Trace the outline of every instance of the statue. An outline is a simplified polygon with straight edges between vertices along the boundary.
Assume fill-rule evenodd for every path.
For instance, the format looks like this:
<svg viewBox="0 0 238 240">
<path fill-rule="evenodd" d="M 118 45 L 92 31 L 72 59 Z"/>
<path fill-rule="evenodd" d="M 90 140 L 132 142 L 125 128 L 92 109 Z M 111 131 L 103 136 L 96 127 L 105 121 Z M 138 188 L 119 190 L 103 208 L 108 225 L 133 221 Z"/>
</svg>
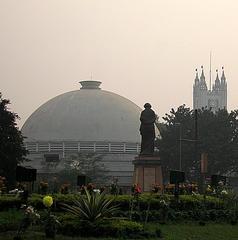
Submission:
<svg viewBox="0 0 238 240">
<path fill-rule="evenodd" d="M 141 142 L 141 150 L 140 155 L 153 155 L 154 151 L 155 130 L 154 124 L 156 120 L 156 116 L 154 111 L 151 109 L 151 105 L 148 103 L 147 102 L 144 106 L 145 109 L 141 112 L 140 120 L 141 122 L 140 129 L 140 133 L 142 137 Z"/>
</svg>

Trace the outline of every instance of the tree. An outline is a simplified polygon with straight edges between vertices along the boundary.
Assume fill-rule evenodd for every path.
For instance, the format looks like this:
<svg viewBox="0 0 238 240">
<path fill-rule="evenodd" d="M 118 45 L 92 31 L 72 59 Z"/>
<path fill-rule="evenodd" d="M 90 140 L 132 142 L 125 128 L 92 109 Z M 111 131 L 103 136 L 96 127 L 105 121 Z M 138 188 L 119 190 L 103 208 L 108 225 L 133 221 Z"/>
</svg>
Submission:
<svg viewBox="0 0 238 240">
<path fill-rule="evenodd" d="M 58 175 L 60 179 L 60 181 L 71 182 L 76 182 L 77 176 L 80 175 L 85 175 L 94 183 L 102 183 L 104 184 L 108 177 L 106 175 L 107 170 L 102 162 L 103 156 L 104 155 L 93 153 L 80 153 L 73 155 L 69 156 L 67 160 L 65 162 L 65 169 L 61 170 Z"/>
<path fill-rule="evenodd" d="M 27 152 L 23 145 L 23 137 L 21 133 L 17 127 L 16 120 L 20 118 L 16 113 L 12 112 L 8 109 L 8 105 L 11 104 L 9 100 L 2 98 L 2 94 L 0 92 L 0 175 L 6 177 L 8 186 L 12 186 L 15 181 L 15 173 L 17 164 L 22 163 L 25 159 Z"/>
<path fill-rule="evenodd" d="M 217 111 L 215 114 L 208 110 L 203 110 L 198 112 L 199 134 L 199 138 L 201 139 L 201 143 L 199 145 L 199 151 L 207 152 L 209 155 L 209 172 L 212 173 L 224 174 L 238 171 L 238 153 L 237 149 L 238 145 L 238 111 L 236 110 L 229 113 L 224 109 Z"/>
<path fill-rule="evenodd" d="M 164 125 L 161 129 L 161 133 L 162 139 L 157 140 L 157 145 L 160 151 L 160 155 L 166 173 L 170 169 L 179 169 L 180 154 L 181 154 L 182 170 L 186 172 L 188 176 L 192 177 L 194 170 L 198 171 L 200 164 L 200 155 L 204 152 L 208 153 L 208 173 L 213 174 L 224 174 L 237 171 L 238 169 L 238 153 L 237 149 L 238 145 L 238 111 L 236 110 L 229 113 L 224 109 L 220 110 L 215 113 L 207 109 L 198 110 L 198 141 L 195 141 L 195 115 L 194 111 L 184 105 L 182 105 L 175 110 L 171 109 L 170 113 L 165 115 L 164 120 Z M 181 153 L 180 150 L 180 140 L 181 142 Z"/>
</svg>

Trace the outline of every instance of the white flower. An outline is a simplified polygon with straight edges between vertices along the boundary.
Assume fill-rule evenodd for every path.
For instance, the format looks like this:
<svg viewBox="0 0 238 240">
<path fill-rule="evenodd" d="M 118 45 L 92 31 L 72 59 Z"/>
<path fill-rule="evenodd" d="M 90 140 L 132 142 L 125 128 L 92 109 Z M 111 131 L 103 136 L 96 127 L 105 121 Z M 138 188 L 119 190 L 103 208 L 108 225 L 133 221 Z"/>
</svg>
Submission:
<svg viewBox="0 0 238 240">
<path fill-rule="evenodd" d="M 35 213 L 35 217 L 39 219 L 40 219 L 40 215 L 37 213 Z"/>
<path fill-rule="evenodd" d="M 160 200 L 160 204 L 166 206 L 168 205 L 165 200 Z"/>
<path fill-rule="evenodd" d="M 28 206 L 25 211 L 27 214 L 33 214 L 34 212 L 34 208 L 32 206 Z"/>
<path fill-rule="evenodd" d="M 229 193 L 225 190 L 222 190 L 221 193 L 223 195 L 227 195 Z"/>
<path fill-rule="evenodd" d="M 98 194 L 100 194 L 100 189 L 93 189 L 93 193 L 94 192 Z"/>
<path fill-rule="evenodd" d="M 224 182 L 223 181 L 219 181 L 218 184 L 219 186 L 223 186 L 224 184 Z"/>
</svg>

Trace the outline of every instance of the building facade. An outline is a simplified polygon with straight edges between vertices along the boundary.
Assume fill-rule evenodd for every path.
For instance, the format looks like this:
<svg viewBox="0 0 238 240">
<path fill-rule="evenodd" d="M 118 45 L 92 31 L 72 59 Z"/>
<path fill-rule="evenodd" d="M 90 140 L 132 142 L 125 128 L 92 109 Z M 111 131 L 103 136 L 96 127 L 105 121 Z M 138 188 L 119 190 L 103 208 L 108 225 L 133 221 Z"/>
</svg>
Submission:
<svg viewBox="0 0 238 240">
<path fill-rule="evenodd" d="M 25 146 L 29 153 L 28 157 L 31 161 L 26 164 L 37 169 L 37 173 L 43 175 L 48 174 L 53 175 L 65 168 L 66 161 L 72 156 L 76 154 L 91 153 L 103 156 L 102 163 L 105 167 L 107 176 L 112 180 L 117 178 L 119 186 L 131 186 L 134 167 L 132 163 L 134 159 L 140 152 L 140 138 L 139 127 L 140 123 L 139 119 L 141 110 L 136 104 L 118 94 L 100 89 L 101 82 L 95 81 L 82 81 L 80 90 L 73 91 L 62 94 L 51 99 L 38 108 L 26 121 L 22 128 L 22 132 L 25 137 Z"/>
<path fill-rule="evenodd" d="M 224 71 L 224 69 L 222 66 L 222 74 L 220 79 L 219 77 L 218 70 L 216 70 L 216 78 L 214 83 L 211 89 L 211 81 L 210 84 L 210 90 L 207 86 L 207 84 L 205 78 L 203 67 L 201 69 L 201 74 L 199 78 L 197 68 L 196 71 L 196 75 L 195 80 L 193 86 L 193 109 L 210 109 L 215 112 L 219 110 L 220 109 L 227 109 L 227 83 Z"/>
</svg>

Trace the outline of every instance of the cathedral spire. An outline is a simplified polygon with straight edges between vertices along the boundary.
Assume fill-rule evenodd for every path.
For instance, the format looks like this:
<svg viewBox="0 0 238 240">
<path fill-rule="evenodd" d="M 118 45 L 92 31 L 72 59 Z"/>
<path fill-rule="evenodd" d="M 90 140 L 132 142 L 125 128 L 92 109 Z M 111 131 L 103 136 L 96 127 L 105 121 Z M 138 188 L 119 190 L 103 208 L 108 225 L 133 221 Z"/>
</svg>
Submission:
<svg viewBox="0 0 238 240">
<path fill-rule="evenodd" d="M 224 83 L 226 82 L 226 79 L 224 71 L 224 67 L 222 67 L 222 71 L 221 82 Z"/>
<path fill-rule="evenodd" d="M 199 84 L 199 80 L 197 68 L 195 70 L 196 74 L 195 79 L 195 85 L 198 85 Z"/>
<path fill-rule="evenodd" d="M 207 85 L 206 84 L 205 77 L 203 69 L 203 66 L 201 66 L 202 72 L 200 78 L 200 82 L 201 86 L 200 84 L 201 89 L 206 90 L 207 90 Z"/>
<path fill-rule="evenodd" d="M 215 82 L 215 89 L 219 90 L 220 84 L 220 80 L 218 75 L 218 71 L 216 68 L 216 74 L 217 72 Z"/>
<path fill-rule="evenodd" d="M 218 69 L 216 69 L 216 74 L 217 72 L 216 77 L 216 81 L 215 79 L 216 82 L 220 82 L 218 74 Z"/>
<path fill-rule="evenodd" d="M 208 89 L 205 77 L 204 72 L 203 66 L 201 66 L 201 74 L 196 70 L 195 82 L 193 85 L 193 108 L 196 109 L 200 109 L 205 108 L 210 109 L 214 112 L 218 111 L 220 109 L 227 109 L 227 84 L 225 75 L 223 66 L 222 68 L 222 72 L 221 73 L 216 70 L 216 77 L 213 85 L 212 86 L 212 90 Z"/>
<path fill-rule="evenodd" d="M 202 65 L 201 68 L 202 70 L 200 78 L 201 81 L 205 81 L 205 77 L 203 67 Z"/>
</svg>

